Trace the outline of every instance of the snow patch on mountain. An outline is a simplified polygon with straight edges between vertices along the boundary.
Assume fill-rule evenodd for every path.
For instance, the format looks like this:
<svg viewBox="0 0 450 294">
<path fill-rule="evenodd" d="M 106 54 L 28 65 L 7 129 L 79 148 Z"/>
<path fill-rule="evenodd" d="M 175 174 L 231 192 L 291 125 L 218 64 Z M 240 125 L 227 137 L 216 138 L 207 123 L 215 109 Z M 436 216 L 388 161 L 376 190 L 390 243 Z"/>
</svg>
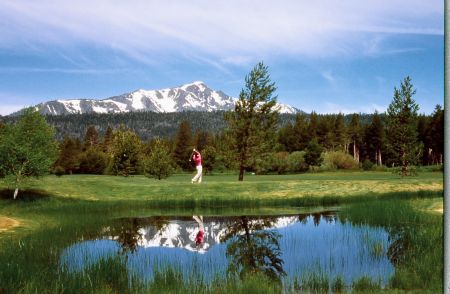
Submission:
<svg viewBox="0 0 450 294">
<path fill-rule="evenodd" d="M 81 99 L 57 100 L 45 102 L 36 106 L 37 110 L 44 114 L 56 115 L 69 114 L 98 113 L 115 113 L 128 112 L 147 111 L 163 113 L 187 111 L 206 111 L 233 110 L 235 106 L 237 99 L 227 95 L 221 91 L 217 91 L 210 88 L 200 80 L 177 87 L 158 90 L 148 90 L 140 89 L 133 92 L 107 98 L 102 100 L 90 99 Z M 280 113 L 297 113 L 299 110 L 291 106 L 284 104 L 276 104 L 276 110 Z"/>
</svg>

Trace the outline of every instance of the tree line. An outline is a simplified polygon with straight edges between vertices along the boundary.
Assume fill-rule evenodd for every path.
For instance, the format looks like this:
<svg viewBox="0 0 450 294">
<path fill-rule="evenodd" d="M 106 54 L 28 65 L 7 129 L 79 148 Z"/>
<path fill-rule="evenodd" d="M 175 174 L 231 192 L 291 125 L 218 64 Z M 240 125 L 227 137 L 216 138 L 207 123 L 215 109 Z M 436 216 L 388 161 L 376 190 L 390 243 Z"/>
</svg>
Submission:
<svg viewBox="0 0 450 294">
<path fill-rule="evenodd" d="M 194 146 L 203 154 L 205 172 L 232 170 L 239 170 L 239 179 L 242 181 L 244 172 L 253 172 L 257 174 L 272 173 L 290 173 L 323 170 L 346 169 L 371 169 L 375 167 L 399 167 L 401 175 L 407 175 L 415 171 L 411 168 L 417 165 L 442 165 L 443 157 L 443 108 L 438 104 L 431 115 L 417 115 L 419 107 L 412 97 L 415 93 L 409 76 L 403 80 L 399 89 L 395 88 L 393 100 L 386 113 L 382 114 L 375 112 L 369 120 L 366 115 L 356 114 L 347 115 L 337 114 L 298 113 L 293 121 L 284 121 L 284 126 L 280 126 L 280 115 L 271 110 L 276 100 L 274 83 L 271 84 L 267 68 L 260 63 L 246 78 L 246 87 L 242 91 L 238 102 L 234 111 L 223 113 L 225 123 L 225 127 L 215 132 L 203 128 L 193 129 L 189 119 L 181 121 L 174 136 L 147 140 L 142 144 L 141 139 L 132 129 L 127 131 L 134 134 L 134 146 L 142 146 L 140 153 L 149 154 L 156 140 L 169 156 L 166 162 L 173 170 L 190 171 L 192 167 L 188 159 Z M 106 155 L 111 147 L 112 127 L 108 127 L 102 143 L 90 137 L 98 138 L 99 134 L 96 126 L 89 126 L 82 143 L 77 138 L 67 138 L 62 142 L 60 159 L 56 165 L 63 167 L 65 172 L 95 173 L 112 172 Z M 133 171 L 137 173 L 145 172 L 136 159 Z M 93 156 L 91 148 L 99 144 L 103 147 L 96 147 L 97 157 Z M 97 169 L 95 163 L 102 162 L 101 169 Z M 66 162 L 74 162 L 68 169 Z M 264 92 L 264 97 L 257 96 Z"/>
<path fill-rule="evenodd" d="M 31 109 L 24 111 L 22 116 L 0 123 L 0 178 L 11 178 L 15 188 L 14 197 L 22 180 L 31 176 L 39 176 L 50 170 L 58 175 L 78 173 L 124 175 L 142 174 L 159 179 L 165 178 L 175 171 L 192 171 L 193 167 L 190 158 L 192 149 L 196 148 L 202 153 L 204 170 L 208 173 L 214 171 L 239 170 L 239 180 L 243 180 L 245 172 L 253 172 L 257 174 L 298 172 L 341 169 L 370 169 L 376 166 L 398 167 L 402 176 L 413 174 L 415 165 L 442 165 L 444 138 L 443 122 L 444 114 L 442 107 L 438 105 L 430 116 L 418 115 L 419 106 L 414 100 L 415 91 L 410 77 L 406 77 L 394 91 L 393 99 L 385 114 L 374 113 L 371 120 L 359 114 L 352 114 L 346 118 L 343 114 L 320 115 L 314 112 L 308 115 L 299 112 L 290 122 L 288 116 L 282 116 L 274 110 L 277 97 L 275 83 L 271 82 L 267 66 L 259 62 L 245 78 L 245 84 L 233 111 L 221 113 L 224 125 L 220 125 L 220 120 L 212 120 L 218 124 L 217 130 L 211 130 L 205 120 L 208 116 L 216 117 L 218 113 L 187 113 L 169 114 L 174 120 L 182 118 L 174 136 L 141 136 L 139 130 L 146 129 L 134 123 L 129 126 L 112 119 L 104 130 L 93 124 L 88 126 L 83 138 L 66 135 L 60 142 L 55 141 L 55 128 L 39 114 Z M 125 115 L 132 117 L 156 118 L 161 114 L 138 113 Z M 100 119 L 121 117 L 118 115 L 94 115 L 83 117 L 96 117 Z M 201 118 L 196 119 L 197 127 L 193 129 L 190 122 L 192 116 Z M 72 119 L 78 116 L 69 116 L 68 124 L 77 124 Z M 150 121 L 155 124 L 165 122 Z"/>
</svg>

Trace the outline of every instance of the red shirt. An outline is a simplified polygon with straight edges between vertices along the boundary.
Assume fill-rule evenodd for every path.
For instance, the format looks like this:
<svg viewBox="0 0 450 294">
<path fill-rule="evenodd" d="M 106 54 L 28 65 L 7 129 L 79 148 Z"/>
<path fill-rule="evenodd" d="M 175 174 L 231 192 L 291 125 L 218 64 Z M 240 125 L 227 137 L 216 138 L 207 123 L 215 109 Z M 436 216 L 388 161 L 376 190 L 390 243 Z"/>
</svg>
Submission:
<svg viewBox="0 0 450 294">
<path fill-rule="evenodd" d="M 196 152 L 198 153 L 194 153 L 193 158 L 194 161 L 196 166 L 198 166 L 202 165 L 202 162 L 200 153 Z"/>
<path fill-rule="evenodd" d="M 199 230 L 199 231 L 196 236 L 195 239 L 196 244 L 198 245 L 202 243 L 203 243 L 204 239 L 204 232 L 203 230 Z"/>
</svg>

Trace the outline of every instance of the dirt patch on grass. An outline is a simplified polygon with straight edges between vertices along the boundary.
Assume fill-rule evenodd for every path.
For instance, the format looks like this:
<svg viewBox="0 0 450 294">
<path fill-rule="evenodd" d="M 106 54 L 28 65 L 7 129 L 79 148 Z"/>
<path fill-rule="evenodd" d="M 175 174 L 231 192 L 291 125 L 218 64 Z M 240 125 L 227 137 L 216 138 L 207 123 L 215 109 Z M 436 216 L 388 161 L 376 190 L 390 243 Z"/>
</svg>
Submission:
<svg viewBox="0 0 450 294">
<path fill-rule="evenodd" d="M 0 216 L 0 233 L 11 229 L 20 225 L 20 223 L 18 220 L 2 216 Z"/>
</svg>

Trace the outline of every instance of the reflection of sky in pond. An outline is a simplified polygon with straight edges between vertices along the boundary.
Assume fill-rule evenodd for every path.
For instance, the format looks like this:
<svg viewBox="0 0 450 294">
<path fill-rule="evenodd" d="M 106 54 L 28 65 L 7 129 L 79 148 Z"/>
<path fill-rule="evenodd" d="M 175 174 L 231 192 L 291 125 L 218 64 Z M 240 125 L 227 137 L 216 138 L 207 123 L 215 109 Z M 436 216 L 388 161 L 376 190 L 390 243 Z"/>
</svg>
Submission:
<svg viewBox="0 0 450 294">
<path fill-rule="evenodd" d="M 355 226 L 347 222 L 332 221 L 321 218 L 320 222 L 315 224 L 310 215 L 301 223 L 296 217 L 294 222 L 271 229 L 282 235 L 279 241 L 281 252 L 281 258 L 284 262 L 283 267 L 288 277 L 301 277 L 312 273 L 323 274 L 332 280 L 339 275 L 344 278 L 346 284 L 364 276 L 370 277 L 375 281 L 379 281 L 384 285 L 394 273 L 394 268 L 386 255 L 389 244 L 389 235 L 384 229 L 365 226 Z M 217 276 L 225 276 L 227 269 L 228 261 L 225 252 L 230 241 L 215 244 L 202 254 L 182 248 L 172 247 L 137 247 L 136 251 L 127 253 L 127 265 L 130 275 L 135 275 L 145 280 L 152 279 L 154 268 L 163 269 L 167 266 L 174 267 L 181 270 L 185 277 L 198 274 L 207 281 Z M 117 241 L 109 239 L 83 241 L 66 248 L 61 257 L 61 264 L 71 271 L 80 271 L 94 264 L 101 258 L 115 257 L 121 250 L 121 246 Z M 205 229 L 208 230 L 208 224 L 205 220 Z"/>
</svg>

